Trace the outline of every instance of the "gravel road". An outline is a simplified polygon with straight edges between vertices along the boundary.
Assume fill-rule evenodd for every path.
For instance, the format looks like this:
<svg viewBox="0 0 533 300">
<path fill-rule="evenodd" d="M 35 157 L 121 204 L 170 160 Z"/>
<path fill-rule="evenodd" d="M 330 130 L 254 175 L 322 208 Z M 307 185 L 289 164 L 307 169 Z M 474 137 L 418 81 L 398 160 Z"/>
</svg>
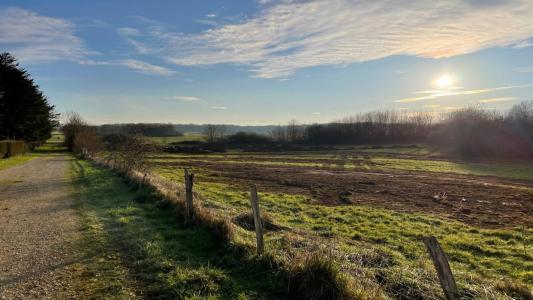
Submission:
<svg viewBox="0 0 533 300">
<path fill-rule="evenodd" d="M 74 264 L 80 260 L 75 253 L 76 243 L 80 240 L 78 216 L 73 206 L 72 186 L 67 173 L 70 162 L 68 157 L 55 156 L 35 159 L 25 164 L 0 171 L 0 299 L 42 299 L 75 298 L 70 283 Z"/>
</svg>

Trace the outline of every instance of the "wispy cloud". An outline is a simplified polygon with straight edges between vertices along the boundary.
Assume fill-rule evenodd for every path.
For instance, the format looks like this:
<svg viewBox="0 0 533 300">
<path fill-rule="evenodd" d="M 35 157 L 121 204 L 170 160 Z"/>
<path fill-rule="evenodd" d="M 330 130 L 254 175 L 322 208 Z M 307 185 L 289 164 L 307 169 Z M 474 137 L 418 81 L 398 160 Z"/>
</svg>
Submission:
<svg viewBox="0 0 533 300">
<path fill-rule="evenodd" d="M 516 68 L 515 70 L 520 73 L 533 73 L 533 67 L 526 67 L 522 68 Z"/>
<path fill-rule="evenodd" d="M 126 59 L 124 60 L 119 60 L 114 63 L 134 70 L 141 73 L 151 75 L 169 76 L 177 73 L 177 72 L 164 67 L 159 66 L 138 60 L 132 59 Z"/>
<path fill-rule="evenodd" d="M 229 109 L 225 106 L 211 106 L 211 109 L 216 110 L 226 110 Z"/>
<path fill-rule="evenodd" d="M 141 33 L 138 29 L 130 27 L 122 27 L 116 30 L 119 35 L 126 36 L 140 36 L 141 34 Z"/>
<path fill-rule="evenodd" d="M 315 115 L 321 115 L 321 113 L 319 112 L 313 112 L 310 114 Z"/>
<path fill-rule="evenodd" d="M 447 91 L 449 90 L 443 91 L 438 90 L 432 91 L 421 91 L 416 93 L 429 94 L 424 96 L 405 98 L 392 101 L 396 103 L 418 102 L 416 101 L 430 100 L 445 97 L 464 95 L 473 95 L 486 93 L 504 90 L 520 88 L 532 87 L 533 84 L 529 84 L 527 85 L 516 85 L 497 87 L 491 88 L 487 88 L 468 90 L 457 90 Z"/>
<path fill-rule="evenodd" d="M 189 66 L 231 63 L 248 65 L 257 77 L 268 78 L 287 76 L 302 68 L 324 65 L 341 65 L 378 59 L 395 55 L 410 55 L 435 58 L 456 56 L 491 47 L 517 45 L 533 36 L 533 23 L 530 15 L 524 12 L 533 11 L 533 0 L 493 1 L 488 5 L 481 1 L 465 1 L 461 0 L 437 1 L 413 0 L 408 5 L 399 1 L 357 1 L 341 0 L 273 1 L 259 0 L 264 4 L 268 2 L 256 16 L 233 24 L 228 24 L 196 34 L 156 30 L 147 33 L 147 38 L 134 40 L 139 48 L 149 48 L 172 63 Z"/>
<path fill-rule="evenodd" d="M 174 96 L 170 97 L 166 97 L 165 99 L 170 100 L 174 100 L 188 102 L 198 101 L 202 99 L 201 98 L 193 96 Z"/>
<path fill-rule="evenodd" d="M 46 62 L 62 60 L 66 60 L 77 61 L 82 59 L 87 55 L 93 53 L 86 48 L 81 38 L 77 37 L 74 33 L 75 28 L 74 24 L 66 20 L 39 15 L 31 11 L 18 8 L 7 8 L 0 11 L 0 49 L 12 52 L 19 60 L 27 62 Z"/>
<path fill-rule="evenodd" d="M 494 98 L 481 99 L 477 101 L 480 103 L 490 103 L 501 102 L 514 101 L 518 98 L 514 97 L 496 97 Z"/>
</svg>

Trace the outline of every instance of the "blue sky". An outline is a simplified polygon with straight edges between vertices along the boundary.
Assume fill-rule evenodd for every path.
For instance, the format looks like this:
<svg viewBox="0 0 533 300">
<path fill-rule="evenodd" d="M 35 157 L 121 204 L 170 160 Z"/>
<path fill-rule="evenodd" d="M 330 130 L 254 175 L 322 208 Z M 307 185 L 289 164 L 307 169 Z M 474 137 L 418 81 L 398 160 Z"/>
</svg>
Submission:
<svg viewBox="0 0 533 300">
<path fill-rule="evenodd" d="M 475 105 L 504 110 L 519 101 L 533 98 L 533 0 L 517 0 L 383 1 L 313 0 L 185 1 L 19 1 L 3 0 L 0 5 L 0 51 L 11 51 L 30 72 L 59 112 L 78 111 L 91 123 L 137 122 L 280 124 L 294 118 L 303 123 L 324 122 L 375 109 L 439 112 Z"/>
</svg>

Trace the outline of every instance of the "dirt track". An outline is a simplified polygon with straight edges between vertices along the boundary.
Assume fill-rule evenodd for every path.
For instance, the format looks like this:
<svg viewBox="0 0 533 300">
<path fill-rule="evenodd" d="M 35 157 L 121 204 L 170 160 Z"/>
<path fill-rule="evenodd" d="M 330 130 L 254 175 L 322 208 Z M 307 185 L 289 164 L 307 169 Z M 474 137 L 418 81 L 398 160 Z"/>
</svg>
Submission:
<svg viewBox="0 0 533 300">
<path fill-rule="evenodd" d="M 69 164 L 68 157 L 52 157 L 35 159 L 25 164 L 0 171 L 0 299 L 45 299 L 68 298 L 74 297 L 69 286 L 72 264 L 79 260 L 75 255 L 74 247 L 79 238 L 78 227 L 78 217 L 73 207 L 71 184 L 67 172 Z"/>
</svg>

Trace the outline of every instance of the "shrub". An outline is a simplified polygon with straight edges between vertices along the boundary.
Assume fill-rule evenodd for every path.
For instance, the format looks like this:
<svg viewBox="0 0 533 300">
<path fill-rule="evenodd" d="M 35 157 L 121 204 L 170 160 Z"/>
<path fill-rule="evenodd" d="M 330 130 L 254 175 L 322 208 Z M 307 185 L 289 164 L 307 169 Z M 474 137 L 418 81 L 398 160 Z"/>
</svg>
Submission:
<svg viewBox="0 0 533 300">
<path fill-rule="evenodd" d="M 0 141 L 0 159 L 6 157 L 8 153 L 8 142 L 6 141 Z"/>
<path fill-rule="evenodd" d="M 26 151 L 26 146 L 24 142 L 25 141 L 17 141 L 11 140 L 13 141 L 7 141 L 8 149 L 7 157 L 11 157 L 24 154 Z"/>
<path fill-rule="evenodd" d="M 104 149 L 104 144 L 101 138 L 97 133 L 95 129 L 91 127 L 85 127 L 78 132 L 74 138 L 73 149 L 76 152 L 82 155 L 82 157 L 94 155 L 103 151 Z"/>
<path fill-rule="evenodd" d="M 269 137 L 255 133 L 239 132 L 236 133 L 227 137 L 227 140 L 229 144 L 241 145 L 248 145 L 267 144 L 271 142 L 271 140 Z"/>
</svg>

